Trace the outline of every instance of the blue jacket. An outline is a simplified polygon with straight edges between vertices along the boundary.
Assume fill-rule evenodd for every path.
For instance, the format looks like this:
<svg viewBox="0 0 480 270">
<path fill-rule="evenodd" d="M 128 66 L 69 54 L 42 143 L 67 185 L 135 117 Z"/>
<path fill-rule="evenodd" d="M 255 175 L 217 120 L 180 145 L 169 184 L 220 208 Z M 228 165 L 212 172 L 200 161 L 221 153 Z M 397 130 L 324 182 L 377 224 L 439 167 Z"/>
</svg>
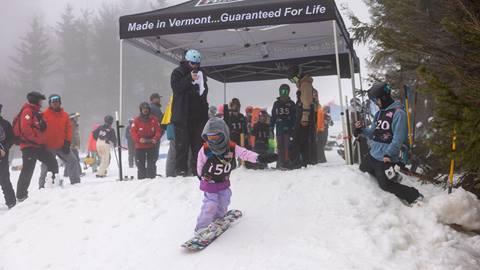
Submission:
<svg viewBox="0 0 480 270">
<path fill-rule="evenodd" d="M 384 156 L 389 156 L 393 162 L 397 162 L 399 158 L 400 150 L 402 145 L 406 143 L 408 135 L 407 119 L 407 115 L 402 105 L 398 102 L 395 102 L 388 107 L 388 108 L 381 110 L 375 114 L 375 117 L 370 128 L 365 128 L 362 130 L 362 134 L 369 139 L 371 139 L 376 128 L 378 118 L 381 112 L 387 110 L 396 109 L 393 118 L 392 127 L 393 137 L 391 143 L 388 144 L 379 142 L 373 140 L 369 140 L 370 146 L 370 155 L 377 160 L 382 161 Z"/>
</svg>

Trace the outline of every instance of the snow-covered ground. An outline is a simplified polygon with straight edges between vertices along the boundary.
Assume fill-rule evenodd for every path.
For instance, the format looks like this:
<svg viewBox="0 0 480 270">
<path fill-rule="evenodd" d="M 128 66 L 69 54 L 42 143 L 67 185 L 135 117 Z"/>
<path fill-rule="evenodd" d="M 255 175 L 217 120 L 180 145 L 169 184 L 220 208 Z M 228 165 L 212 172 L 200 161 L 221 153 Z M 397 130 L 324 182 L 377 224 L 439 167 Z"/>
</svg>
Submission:
<svg viewBox="0 0 480 270">
<path fill-rule="evenodd" d="M 427 199 L 422 206 L 407 207 L 392 195 L 381 191 L 373 178 L 358 171 L 357 166 L 345 166 L 334 150 L 326 154 L 330 163 L 293 171 L 252 171 L 241 168 L 232 173 L 232 208 L 241 209 L 245 215 L 241 220 L 204 251 L 197 253 L 187 253 L 180 247 L 181 243 L 191 237 L 202 198 L 196 178 L 160 178 L 153 180 L 117 182 L 117 172 L 113 163 L 110 168 L 111 177 L 96 179 L 90 170 L 80 185 L 60 187 L 37 190 L 38 169 L 35 173 L 30 188 L 30 197 L 10 211 L 0 207 L 0 270 L 55 269 L 63 270 L 84 269 L 120 270 L 125 269 L 197 269 L 274 269 L 278 270 L 337 269 L 394 269 L 471 270 L 480 269 L 480 236 L 468 236 L 440 223 L 435 213 L 439 207 L 434 198 L 446 192 L 432 185 L 422 185 L 406 177 L 403 182 L 418 187 Z M 12 179 L 15 184 L 19 172 L 12 172 Z M 163 172 L 164 160 L 160 160 L 158 170 Z M 135 170 L 126 168 L 126 174 L 135 175 Z M 459 211 L 454 206 L 447 211 Z"/>
</svg>

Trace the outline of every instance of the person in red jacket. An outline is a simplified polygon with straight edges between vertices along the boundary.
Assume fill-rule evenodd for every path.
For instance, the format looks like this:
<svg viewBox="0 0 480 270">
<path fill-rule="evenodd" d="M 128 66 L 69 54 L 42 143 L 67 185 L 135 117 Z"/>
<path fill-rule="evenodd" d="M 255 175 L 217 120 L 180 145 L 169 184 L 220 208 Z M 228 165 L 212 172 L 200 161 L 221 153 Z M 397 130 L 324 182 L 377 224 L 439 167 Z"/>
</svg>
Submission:
<svg viewBox="0 0 480 270">
<path fill-rule="evenodd" d="M 34 91 L 27 94 L 27 98 L 28 102 L 24 104 L 20 113 L 18 116 L 18 121 L 15 121 L 13 126 L 15 135 L 20 138 L 20 148 L 22 152 L 22 157 L 23 163 L 20 175 L 17 184 L 17 192 L 16 196 L 18 201 L 20 202 L 28 198 L 28 189 L 37 160 L 39 160 L 47 166 L 47 170 L 52 172 L 52 177 L 53 179 L 58 172 L 58 165 L 54 155 L 45 148 L 45 139 L 44 135 L 47 125 L 40 112 L 41 104 L 42 100 L 46 100 L 43 94 Z"/>
<path fill-rule="evenodd" d="M 156 145 L 161 136 L 161 130 L 158 119 L 157 117 L 151 114 L 150 104 L 144 102 L 140 104 L 140 115 L 135 118 L 131 126 L 131 136 L 135 143 L 137 172 L 137 179 L 153 178 L 152 179 L 156 177 L 156 172 L 157 150 Z"/>
<path fill-rule="evenodd" d="M 47 149 L 54 155 L 58 156 L 63 161 L 72 185 L 80 183 L 80 165 L 74 154 L 70 148 L 73 135 L 73 130 L 69 115 L 69 114 L 65 112 L 61 106 L 61 97 L 56 94 L 51 94 L 48 100 L 49 106 L 42 114 L 43 117 L 47 125 L 45 132 L 45 138 Z M 43 163 L 41 168 L 42 168 L 39 180 L 39 187 L 40 189 L 45 187 L 45 180 L 47 173 L 47 168 Z M 62 180 L 58 183 L 62 184 Z"/>
</svg>

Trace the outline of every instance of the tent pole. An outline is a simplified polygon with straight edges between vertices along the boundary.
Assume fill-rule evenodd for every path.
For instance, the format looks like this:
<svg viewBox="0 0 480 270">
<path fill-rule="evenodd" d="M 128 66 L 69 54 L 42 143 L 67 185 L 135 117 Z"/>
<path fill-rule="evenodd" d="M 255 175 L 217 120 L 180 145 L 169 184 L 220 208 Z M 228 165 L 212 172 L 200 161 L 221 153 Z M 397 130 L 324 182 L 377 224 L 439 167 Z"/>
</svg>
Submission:
<svg viewBox="0 0 480 270">
<path fill-rule="evenodd" d="M 226 96 L 227 88 L 227 84 L 228 83 L 224 82 L 224 103 L 222 104 L 226 104 Z"/>
<path fill-rule="evenodd" d="M 336 63 L 338 82 L 339 98 L 340 102 L 341 110 L 342 128 L 344 145 L 345 155 L 345 160 L 347 165 L 349 165 L 349 160 L 351 159 L 347 156 L 349 152 L 348 145 L 348 143 L 346 139 L 347 138 L 347 134 L 345 124 L 345 116 L 343 102 L 343 98 L 341 82 L 340 66 L 339 59 L 338 43 L 337 36 L 337 32 L 336 21 L 332 19 L 333 28 L 334 40 Z"/>
<path fill-rule="evenodd" d="M 356 99 L 356 90 L 355 79 L 354 60 L 351 51 L 349 51 L 349 58 L 351 75 L 352 91 L 352 98 Z M 351 120 L 355 122 L 354 123 L 358 121 L 359 119 L 358 120 L 357 106 L 353 106 L 352 110 L 353 110 L 354 116 L 355 117 Z M 361 161 L 361 156 L 360 145 L 358 141 L 357 149 L 356 153 L 353 153 L 358 155 L 358 162 L 360 165 Z M 354 163 L 353 160 L 355 159 L 352 159 L 352 163 Z M 352 132 L 349 134 L 353 134 Z"/>
<path fill-rule="evenodd" d="M 123 111 L 122 106 L 123 108 L 123 47 L 124 41 L 122 38 L 120 41 L 120 58 L 119 77 L 120 77 L 119 82 L 119 122 L 122 123 Z"/>
</svg>

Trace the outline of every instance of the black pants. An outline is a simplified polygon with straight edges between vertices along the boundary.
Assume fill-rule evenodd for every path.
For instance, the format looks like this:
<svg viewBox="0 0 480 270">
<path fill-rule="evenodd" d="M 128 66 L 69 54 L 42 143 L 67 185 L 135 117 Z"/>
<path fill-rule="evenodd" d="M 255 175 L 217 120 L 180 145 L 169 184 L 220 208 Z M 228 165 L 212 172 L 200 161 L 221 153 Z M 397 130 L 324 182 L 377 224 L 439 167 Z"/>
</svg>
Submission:
<svg viewBox="0 0 480 270">
<path fill-rule="evenodd" d="M 297 155 L 299 165 L 307 168 L 307 164 L 311 164 L 310 159 L 311 147 L 309 137 L 309 127 L 298 126 L 297 131 L 296 142 L 298 149 L 297 148 L 298 153 L 298 157 Z"/>
<path fill-rule="evenodd" d="M 137 172 L 137 177 L 139 180 L 147 178 L 156 178 L 156 174 L 157 170 L 156 165 L 158 154 L 154 153 L 157 151 L 155 146 L 154 148 L 144 149 L 136 149 L 135 153 L 136 155 L 136 163 L 138 171 Z"/>
<path fill-rule="evenodd" d="M 360 170 L 363 172 L 367 172 L 375 177 L 381 189 L 388 192 L 392 193 L 401 199 L 405 200 L 409 203 L 414 202 L 420 195 L 417 189 L 403 185 L 388 179 L 385 173 L 385 169 L 392 164 L 387 164 L 382 161 L 378 161 L 368 154 L 364 161 L 360 166 Z"/>
<path fill-rule="evenodd" d="M 196 173 L 196 163 L 198 152 L 202 145 L 201 133 L 202 133 L 205 123 L 204 121 L 191 121 L 185 126 L 175 125 L 175 141 L 176 157 L 175 166 L 177 174 L 187 174 L 189 166 L 188 167 L 189 154 L 191 150 L 192 156 L 192 160 L 191 169 L 192 167 L 195 175 Z"/>
<path fill-rule="evenodd" d="M 16 195 L 18 199 L 23 199 L 28 197 L 28 190 L 36 163 L 37 160 L 39 160 L 47 166 L 47 170 L 54 174 L 58 174 L 58 165 L 55 156 L 49 151 L 44 148 L 36 148 L 30 147 L 22 150 L 22 160 L 23 162 L 21 172 L 18 180 L 17 187 L 17 193 Z"/>
<path fill-rule="evenodd" d="M 317 134 L 317 139 L 316 137 L 317 143 L 316 147 L 317 149 L 317 159 L 318 163 L 325 163 L 327 162 L 325 154 L 325 148 L 328 138 L 328 129 L 325 130 L 325 131 L 318 133 Z"/>
<path fill-rule="evenodd" d="M 6 156 L 0 159 L 0 185 L 4 194 L 5 202 L 8 205 L 12 205 L 16 203 L 15 193 L 12 185 L 10 179 L 9 166 L 8 157 L 8 153 Z"/>
</svg>

